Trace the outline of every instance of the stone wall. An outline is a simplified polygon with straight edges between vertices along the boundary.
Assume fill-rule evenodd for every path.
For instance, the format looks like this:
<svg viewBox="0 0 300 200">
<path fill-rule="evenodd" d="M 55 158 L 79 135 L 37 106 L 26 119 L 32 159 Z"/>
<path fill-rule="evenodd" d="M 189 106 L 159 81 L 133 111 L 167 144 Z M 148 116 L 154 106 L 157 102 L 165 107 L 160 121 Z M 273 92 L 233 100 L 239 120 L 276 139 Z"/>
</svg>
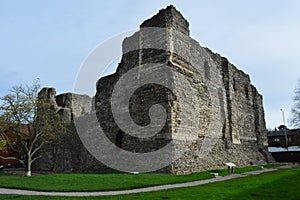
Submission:
<svg viewBox="0 0 300 200">
<path fill-rule="evenodd" d="M 90 155 L 81 143 L 73 122 L 74 118 L 81 118 L 86 120 L 88 131 L 93 131 L 94 124 L 89 124 L 89 117 L 96 113 L 99 123 L 105 134 L 116 146 L 128 151 L 141 153 L 155 151 L 174 141 L 183 143 L 184 148 L 175 148 L 173 154 L 183 154 L 180 158 L 159 171 L 166 173 L 183 174 L 210 169 L 223 168 L 225 162 L 232 162 L 240 166 L 244 166 L 252 164 L 263 164 L 273 160 L 266 148 L 267 142 L 262 97 L 251 83 L 249 75 L 238 69 L 225 58 L 202 46 L 189 36 L 189 22 L 172 6 L 168 6 L 156 15 L 142 23 L 139 31 L 124 40 L 122 45 L 123 55 L 115 74 L 100 78 L 97 83 L 97 91 L 94 99 L 87 96 L 68 93 L 56 96 L 54 88 L 46 88 L 41 91 L 41 95 L 49 98 L 53 105 L 69 124 L 68 126 L 69 132 L 62 138 L 60 143 L 48 145 L 43 153 L 45 156 L 35 164 L 37 169 L 61 172 L 69 171 L 86 172 L 102 172 L 109 169 Z M 159 74 L 163 81 L 171 81 L 172 91 L 158 84 L 146 84 L 136 90 L 130 98 L 129 107 L 131 119 L 139 126 L 146 126 L 151 123 L 149 116 L 149 110 L 152 105 L 159 104 L 164 108 L 167 114 L 164 126 L 156 135 L 146 138 L 138 138 L 130 135 L 119 128 L 112 114 L 112 96 L 113 90 L 120 78 L 132 69 L 138 69 L 142 65 L 151 63 L 162 64 L 174 69 L 169 75 Z M 179 97 L 184 97 L 189 106 L 183 108 L 179 101 Z M 150 64 L 146 70 L 156 73 Z M 125 91 L 130 91 L 130 86 L 123 85 Z M 193 92 L 192 96 L 186 95 L 187 90 Z M 184 84 L 182 77 L 190 84 Z"/>
<path fill-rule="evenodd" d="M 189 37 L 189 24 L 172 5 L 162 10 L 158 14 L 142 23 L 140 31 L 123 41 L 123 57 L 115 74 L 102 78 L 98 81 L 95 99 L 97 116 L 108 137 L 120 147 L 126 150 L 136 152 L 147 152 L 156 150 L 167 144 L 169 140 L 183 140 L 183 135 L 177 134 L 180 120 L 176 118 L 181 110 L 176 107 L 176 96 L 172 96 L 172 92 L 154 85 L 148 85 L 135 92 L 131 99 L 131 116 L 136 123 L 142 126 L 149 124 L 149 117 L 147 113 L 150 106 L 158 103 L 162 105 L 168 114 L 165 126 L 157 135 L 146 139 L 135 138 L 120 130 L 114 120 L 110 107 L 112 90 L 119 78 L 129 70 L 142 64 L 149 63 L 163 63 L 179 72 L 172 74 L 172 79 L 179 80 L 179 76 L 184 75 L 191 84 L 192 88 L 184 88 L 180 81 L 173 81 L 175 93 L 180 94 L 186 90 L 197 90 L 197 100 L 189 99 L 194 108 L 188 112 L 201 112 L 200 118 L 190 120 L 199 120 L 200 125 L 197 129 L 197 133 L 192 132 L 194 127 L 185 127 L 185 135 L 191 135 L 187 138 L 192 142 L 182 157 L 166 168 L 169 173 L 187 173 L 220 167 L 224 167 L 224 162 L 233 162 L 239 166 L 244 166 L 252 164 L 262 164 L 273 160 L 266 150 L 266 132 L 262 97 L 251 83 L 248 75 L 238 69 L 225 58 L 200 45 L 197 41 Z M 213 137 L 213 149 L 206 153 L 203 146 L 207 137 Z M 161 30 L 147 29 L 147 27 L 157 27 L 166 28 Z M 117 140 L 121 133 L 123 139 Z M 155 45 L 163 49 L 155 49 Z"/>
<path fill-rule="evenodd" d="M 56 91 L 55 88 L 43 88 L 39 93 L 38 99 L 41 100 L 50 102 L 49 106 L 55 109 L 62 117 L 63 122 L 66 128 L 64 132 L 56 133 L 57 138 L 44 146 L 39 153 L 42 157 L 35 161 L 32 169 L 40 171 L 63 172 L 94 172 L 98 171 L 104 172 L 110 169 L 95 159 L 87 150 L 83 145 L 77 133 L 74 123 L 74 118 L 79 118 L 81 117 L 88 118 L 91 113 L 95 112 L 93 103 L 94 99 L 86 95 L 83 95 L 71 93 L 67 93 L 56 95 Z"/>
</svg>

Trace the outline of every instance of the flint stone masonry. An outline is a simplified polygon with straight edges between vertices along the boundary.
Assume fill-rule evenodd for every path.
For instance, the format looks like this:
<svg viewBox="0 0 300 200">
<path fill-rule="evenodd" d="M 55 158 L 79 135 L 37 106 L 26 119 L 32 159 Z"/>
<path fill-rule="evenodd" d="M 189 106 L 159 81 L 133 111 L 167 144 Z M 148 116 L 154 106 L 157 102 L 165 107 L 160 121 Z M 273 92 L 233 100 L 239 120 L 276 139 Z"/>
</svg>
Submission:
<svg viewBox="0 0 300 200">
<path fill-rule="evenodd" d="M 183 90 L 189 90 L 193 89 L 197 91 L 197 102 L 190 99 L 190 103 L 194 105 L 194 109 L 188 112 L 197 112 L 201 113 L 199 118 L 190 120 L 199 120 L 198 133 L 192 133 L 190 127 L 185 127 L 185 134 L 191 135 L 188 139 L 192 142 L 183 156 L 162 171 L 179 174 L 223 167 L 225 162 L 232 162 L 240 166 L 255 164 L 262 164 L 272 161 L 272 157 L 267 152 L 267 142 L 262 97 L 251 83 L 248 75 L 238 69 L 225 58 L 206 48 L 200 46 L 198 42 L 189 37 L 189 25 L 186 19 L 172 6 L 168 6 L 167 8 L 159 11 L 159 13 L 141 24 L 140 31 L 125 39 L 123 43 L 123 56 L 115 74 L 100 79 L 97 84 L 97 92 L 95 97 L 98 120 L 109 138 L 123 149 L 134 152 L 145 152 L 154 151 L 161 148 L 171 140 L 182 140 L 182 135 L 178 135 L 176 130 L 180 125 L 180 119 L 175 118 L 181 111 L 177 106 L 176 96 L 166 89 L 154 84 L 146 85 L 135 92 L 130 100 L 130 113 L 132 118 L 137 124 L 145 126 L 151 122 L 148 113 L 150 107 L 155 104 L 160 104 L 165 108 L 167 115 L 165 126 L 157 135 L 144 139 L 140 139 L 123 132 L 119 128 L 115 122 L 111 109 L 111 97 L 114 86 L 121 76 L 131 69 L 147 63 L 161 63 L 170 66 L 190 81 L 192 88 L 187 88 L 179 82 L 174 81 L 173 87 L 177 94 L 181 94 Z M 217 141 L 210 152 L 206 155 L 201 147 L 206 136 L 210 136 L 212 131 L 220 131 L 214 135 Z M 171 79 L 179 79 L 177 73 L 173 73 Z M 154 29 L 146 27 L 158 27 L 166 29 Z M 151 48 L 157 45 L 163 49 Z M 205 157 L 199 156 L 201 152 Z M 181 151 L 179 148 L 174 151 Z"/>
<path fill-rule="evenodd" d="M 225 58 L 200 45 L 199 43 L 190 37 L 189 24 L 185 18 L 172 6 L 168 6 L 156 15 L 142 23 L 139 31 L 124 40 L 122 45 L 123 55 L 120 63 L 115 73 L 99 79 L 97 83 L 97 91 L 94 98 L 69 93 L 56 96 L 54 89 L 46 88 L 41 92 L 51 100 L 57 109 L 71 123 L 69 138 L 63 138 L 62 143 L 49 147 L 44 158 L 37 163 L 36 167 L 49 165 L 48 170 L 53 171 L 101 172 L 109 169 L 90 155 L 80 141 L 73 123 L 75 117 L 90 117 L 90 113 L 96 112 L 99 123 L 108 138 L 118 147 L 128 151 L 144 153 L 155 151 L 162 148 L 171 141 L 186 141 L 185 152 L 180 148 L 175 148 L 173 154 L 183 154 L 180 158 L 164 168 L 157 171 L 165 173 L 184 174 L 211 169 L 224 168 L 226 162 L 233 162 L 239 167 L 254 164 L 263 164 L 274 160 L 267 151 L 267 133 L 265 125 L 264 112 L 262 101 L 262 97 L 251 83 L 248 75 L 238 69 Z M 156 135 L 146 138 L 138 138 L 130 135 L 119 128 L 112 114 L 112 94 L 117 81 L 130 70 L 150 63 L 166 65 L 174 70 L 169 76 L 172 86 L 172 91 L 158 84 L 147 84 L 137 89 L 130 98 L 129 104 L 130 116 L 135 123 L 141 126 L 145 126 L 151 123 L 148 111 L 153 104 L 161 104 L 167 113 L 165 125 Z M 176 94 L 184 96 L 186 90 L 195 92 L 196 96 L 185 96 L 191 106 L 186 108 L 179 104 Z M 189 87 L 181 81 L 181 77 L 185 78 L 191 85 Z M 183 121 L 187 121 L 190 126 L 182 127 Z M 93 131 L 93 125 L 88 125 L 89 131 Z M 207 146 L 207 140 L 211 142 L 212 146 Z M 154 69 L 150 66 L 146 69 L 150 71 Z M 124 90 L 131 90 L 124 85 Z M 200 116 L 195 118 L 190 116 Z M 198 124 L 195 128 L 193 124 Z"/>
<path fill-rule="evenodd" d="M 55 141 L 44 146 L 39 153 L 42 157 L 34 162 L 33 166 L 33 170 L 57 172 L 88 172 L 105 171 L 109 170 L 108 168 L 93 157 L 86 149 L 83 145 L 77 133 L 74 123 L 74 118 L 83 117 L 88 117 L 94 110 L 94 99 L 87 95 L 83 95 L 71 93 L 67 93 L 56 95 L 56 91 L 55 88 L 43 88 L 39 93 L 39 100 L 49 101 L 51 107 L 57 110 L 57 112 L 61 115 L 66 127 L 66 131 L 63 133 L 56 133 L 57 136 Z M 91 131 L 92 127 L 90 127 Z"/>
</svg>

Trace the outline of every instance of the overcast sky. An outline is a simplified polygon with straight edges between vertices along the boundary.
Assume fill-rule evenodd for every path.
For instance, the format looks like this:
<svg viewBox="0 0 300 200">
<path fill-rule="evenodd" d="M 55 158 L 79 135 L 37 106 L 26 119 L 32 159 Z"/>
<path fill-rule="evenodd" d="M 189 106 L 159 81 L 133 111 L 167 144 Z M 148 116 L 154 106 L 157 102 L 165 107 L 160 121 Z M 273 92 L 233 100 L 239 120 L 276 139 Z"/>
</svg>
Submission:
<svg viewBox="0 0 300 200">
<path fill-rule="evenodd" d="M 267 127 L 272 129 L 282 123 L 281 107 L 285 112 L 287 122 L 290 117 L 290 112 L 293 102 L 294 90 L 300 75 L 300 1 L 283 0 L 268 0 L 264 1 L 254 0 L 249 1 L 237 0 L 216 1 L 188 0 L 169 1 L 159 0 L 144 1 L 138 0 L 112 0 L 108 1 L 92 0 L 50 0 L 46 1 L 32 0 L 21 1 L 13 0 L 0 0 L 0 96 L 6 94 L 12 86 L 22 84 L 30 84 L 34 78 L 40 78 L 43 86 L 52 86 L 56 88 L 58 93 L 73 91 L 73 85 L 82 63 L 92 50 L 98 45 L 115 35 L 138 28 L 141 23 L 158 12 L 158 10 L 172 4 L 177 8 L 190 23 L 191 36 L 204 46 L 228 58 L 230 62 L 250 76 L 252 82 L 263 96 Z"/>
</svg>

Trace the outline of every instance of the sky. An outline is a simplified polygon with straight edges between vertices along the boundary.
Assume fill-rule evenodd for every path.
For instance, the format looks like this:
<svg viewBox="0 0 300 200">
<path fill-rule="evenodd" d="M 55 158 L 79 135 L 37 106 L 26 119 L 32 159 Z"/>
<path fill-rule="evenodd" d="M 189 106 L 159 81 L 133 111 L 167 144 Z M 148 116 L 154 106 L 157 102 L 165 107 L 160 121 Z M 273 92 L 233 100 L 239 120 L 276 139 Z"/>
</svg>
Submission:
<svg viewBox="0 0 300 200">
<path fill-rule="evenodd" d="M 283 123 L 282 113 L 280 109 L 284 110 L 286 125 L 291 117 L 290 111 L 293 104 L 294 91 L 300 76 L 300 50 L 300 1 L 294 0 L 267 0 L 263 1 L 255 0 L 248 1 L 244 0 L 213 0 L 209 1 L 195 0 L 177 0 L 173 1 L 159 0 L 144 1 L 138 0 L 112 0 L 108 1 L 92 0 L 51 0 L 46 1 L 32 0 L 0 0 L 0 96 L 7 94 L 12 86 L 23 84 L 31 84 L 35 78 L 39 78 L 43 87 L 56 87 L 57 93 L 70 92 L 74 91 L 74 83 L 84 61 L 91 52 L 100 44 L 115 36 L 128 31 L 136 30 L 142 22 L 155 14 L 161 9 L 171 4 L 175 6 L 190 23 L 191 37 L 197 40 L 201 46 L 207 47 L 225 57 L 238 68 L 250 75 L 251 82 L 263 96 L 267 128 L 273 129 Z"/>
</svg>

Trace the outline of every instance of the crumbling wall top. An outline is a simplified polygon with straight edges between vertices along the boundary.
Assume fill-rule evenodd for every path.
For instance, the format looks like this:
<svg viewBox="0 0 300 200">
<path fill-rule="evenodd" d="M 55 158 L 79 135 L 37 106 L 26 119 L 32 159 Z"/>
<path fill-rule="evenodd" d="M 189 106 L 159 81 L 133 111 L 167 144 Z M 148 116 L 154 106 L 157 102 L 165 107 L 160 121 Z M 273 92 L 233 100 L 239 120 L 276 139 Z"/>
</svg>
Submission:
<svg viewBox="0 0 300 200">
<path fill-rule="evenodd" d="M 173 28 L 182 33 L 188 35 L 190 34 L 189 25 L 188 21 L 184 18 L 180 12 L 172 5 L 171 5 L 164 9 L 161 9 L 158 14 L 157 14 L 151 18 L 143 22 L 140 26 L 141 28 L 144 27 L 152 27 L 169 28 Z"/>
</svg>

